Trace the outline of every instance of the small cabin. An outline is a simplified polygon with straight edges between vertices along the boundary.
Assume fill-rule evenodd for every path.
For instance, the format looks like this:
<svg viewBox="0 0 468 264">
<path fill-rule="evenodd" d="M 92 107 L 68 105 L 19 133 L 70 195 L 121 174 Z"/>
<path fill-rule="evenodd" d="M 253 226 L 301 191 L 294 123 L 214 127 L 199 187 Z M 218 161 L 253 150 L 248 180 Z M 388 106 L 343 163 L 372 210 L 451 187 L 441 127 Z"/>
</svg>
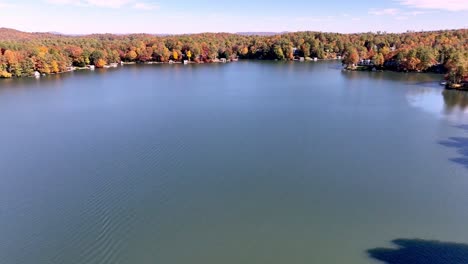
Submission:
<svg viewBox="0 0 468 264">
<path fill-rule="evenodd" d="M 318 61 L 318 58 L 316 57 L 315 56 L 313 60 L 315 61 Z"/>
<path fill-rule="evenodd" d="M 37 78 L 38 78 L 42 75 L 37 71 L 34 72 L 34 77 Z"/>
<path fill-rule="evenodd" d="M 300 54 L 300 50 L 297 48 L 295 47 L 291 50 L 293 51 L 293 55 L 296 56 Z"/>
<path fill-rule="evenodd" d="M 174 62 L 175 61 L 171 60 L 170 59 L 169 64 L 174 64 Z"/>
<path fill-rule="evenodd" d="M 304 62 L 305 60 L 305 58 L 304 57 L 301 57 L 300 56 L 299 61 Z"/>
<path fill-rule="evenodd" d="M 94 65 L 90 65 L 89 68 L 91 70 L 95 70 L 95 66 Z"/>
<path fill-rule="evenodd" d="M 188 64 L 188 60 L 184 60 L 183 63 L 183 64 L 187 65 L 185 64 Z"/>
<path fill-rule="evenodd" d="M 227 59 L 226 58 L 222 58 L 221 57 L 220 62 L 225 63 L 227 62 Z"/>
</svg>

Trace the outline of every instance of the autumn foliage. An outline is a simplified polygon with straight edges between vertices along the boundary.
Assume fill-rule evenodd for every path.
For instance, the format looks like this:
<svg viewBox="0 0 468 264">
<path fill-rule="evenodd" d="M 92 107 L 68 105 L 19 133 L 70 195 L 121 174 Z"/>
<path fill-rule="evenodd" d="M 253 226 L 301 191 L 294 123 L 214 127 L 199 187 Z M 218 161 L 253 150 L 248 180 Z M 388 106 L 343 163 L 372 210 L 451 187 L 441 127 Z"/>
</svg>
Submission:
<svg viewBox="0 0 468 264">
<path fill-rule="evenodd" d="M 73 67 L 84 67 L 90 64 L 100 68 L 109 63 L 128 62 L 161 62 L 189 60 L 209 62 L 217 58 L 231 58 L 273 60 L 290 60 L 300 57 L 308 57 L 322 59 L 331 59 L 342 55 L 344 64 L 356 64 L 361 60 L 372 60 L 375 65 L 382 68 L 401 71 L 447 71 L 455 80 L 461 80 L 467 76 L 468 36 L 468 29 L 422 32 L 410 32 L 399 34 L 375 33 L 345 34 L 314 32 L 300 32 L 268 36 L 231 34 L 225 33 L 213 34 L 209 33 L 189 35 L 159 36 L 144 34 L 121 35 L 99 34 L 84 36 L 68 36 L 45 33 L 28 33 L 7 29 L 0 29 L 0 78 L 30 76 L 36 71 L 47 74 L 66 71 Z"/>
</svg>

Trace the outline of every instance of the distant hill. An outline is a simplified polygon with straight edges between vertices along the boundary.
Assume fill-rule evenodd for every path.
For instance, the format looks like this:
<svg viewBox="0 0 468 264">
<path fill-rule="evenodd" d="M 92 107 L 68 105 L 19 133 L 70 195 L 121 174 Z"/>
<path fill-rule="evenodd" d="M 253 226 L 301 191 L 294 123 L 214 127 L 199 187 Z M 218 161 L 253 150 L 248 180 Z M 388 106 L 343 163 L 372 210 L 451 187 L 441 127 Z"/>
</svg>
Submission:
<svg viewBox="0 0 468 264">
<path fill-rule="evenodd" d="M 287 33 L 289 32 L 238 32 L 234 34 L 249 36 L 271 36 Z"/>
<path fill-rule="evenodd" d="M 54 33 L 30 33 L 8 28 L 0 28 L 0 40 L 26 40 L 42 38 L 54 38 L 63 37 L 63 35 Z"/>
<path fill-rule="evenodd" d="M 59 32 L 25 32 L 9 28 L 0 28 L 0 40 L 24 40 L 46 38 L 55 38 L 67 36 L 72 37 L 88 36 L 111 35 L 119 36 L 134 35 L 150 35 L 162 37 L 173 35 L 171 34 L 137 34 L 133 33 L 123 34 L 67 34 Z M 233 34 L 248 36 L 271 36 L 288 33 L 289 32 L 238 32 Z M 192 35 L 190 34 L 174 34 L 177 35 Z M 206 34 L 214 34 L 212 33 L 203 33 Z"/>
</svg>

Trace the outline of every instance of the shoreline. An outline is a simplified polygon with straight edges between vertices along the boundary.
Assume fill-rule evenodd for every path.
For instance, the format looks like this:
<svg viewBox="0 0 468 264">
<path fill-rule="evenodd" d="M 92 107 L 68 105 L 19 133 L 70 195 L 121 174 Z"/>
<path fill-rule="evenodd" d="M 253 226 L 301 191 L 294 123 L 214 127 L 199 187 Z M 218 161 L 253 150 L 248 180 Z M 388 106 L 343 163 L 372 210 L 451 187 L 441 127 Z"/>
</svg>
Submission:
<svg viewBox="0 0 468 264">
<path fill-rule="evenodd" d="M 177 64 L 181 65 L 198 64 L 224 64 L 241 61 L 260 61 L 283 62 L 306 63 L 312 63 L 322 61 L 335 61 L 340 60 L 337 58 L 329 58 L 325 59 L 312 59 L 300 60 L 296 59 L 292 60 L 263 60 L 241 59 L 234 59 L 223 61 L 218 59 L 213 61 L 206 62 L 200 61 L 201 62 L 189 61 L 175 61 L 161 62 L 157 61 L 135 62 L 129 62 L 111 63 L 99 68 L 93 65 L 89 65 L 82 67 L 75 66 L 71 66 L 69 70 L 55 73 L 51 73 L 47 74 L 41 72 L 40 75 L 35 75 L 19 77 L 1 78 L 0 79 L 13 79 L 34 78 L 39 79 L 48 76 L 55 75 L 77 71 L 82 71 L 87 70 L 92 71 L 100 69 L 106 69 L 122 67 L 126 65 L 137 65 L 141 64 L 146 65 L 166 65 Z M 357 67 L 353 68 L 348 66 L 344 66 L 342 71 L 348 72 L 384 72 L 407 73 L 434 74 L 439 74 L 443 75 L 443 73 L 431 72 L 405 71 L 400 71 L 384 69 L 373 69 L 368 66 L 362 67 Z M 448 84 L 444 86 L 446 90 L 468 91 L 468 86 L 461 84 Z"/>
</svg>

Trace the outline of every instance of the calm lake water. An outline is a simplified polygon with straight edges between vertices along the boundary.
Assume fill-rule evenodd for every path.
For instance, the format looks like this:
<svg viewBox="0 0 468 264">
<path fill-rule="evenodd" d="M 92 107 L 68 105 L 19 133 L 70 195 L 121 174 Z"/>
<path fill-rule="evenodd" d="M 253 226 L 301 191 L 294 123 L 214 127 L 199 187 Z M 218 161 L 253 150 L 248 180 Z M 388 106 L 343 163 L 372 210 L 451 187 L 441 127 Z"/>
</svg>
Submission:
<svg viewBox="0 0 468 264">
<path fill-rule="evenodd" d="M 338 62 L 298 63 L 240 62 L 223 65 L 133 65 L 114 69 L 77 72 L 34 79 L 0 80 L 0 259 L 2 264 L 240 264 L 381 263 L 367 254 L 369 249 L 394 247 L 390 241 L 396 239 L 418 239 L 468 243 L 468 94 L 445 91 L 438 84 L 442 76 L 425 74 L 342 72 Z"/>
</svg>

